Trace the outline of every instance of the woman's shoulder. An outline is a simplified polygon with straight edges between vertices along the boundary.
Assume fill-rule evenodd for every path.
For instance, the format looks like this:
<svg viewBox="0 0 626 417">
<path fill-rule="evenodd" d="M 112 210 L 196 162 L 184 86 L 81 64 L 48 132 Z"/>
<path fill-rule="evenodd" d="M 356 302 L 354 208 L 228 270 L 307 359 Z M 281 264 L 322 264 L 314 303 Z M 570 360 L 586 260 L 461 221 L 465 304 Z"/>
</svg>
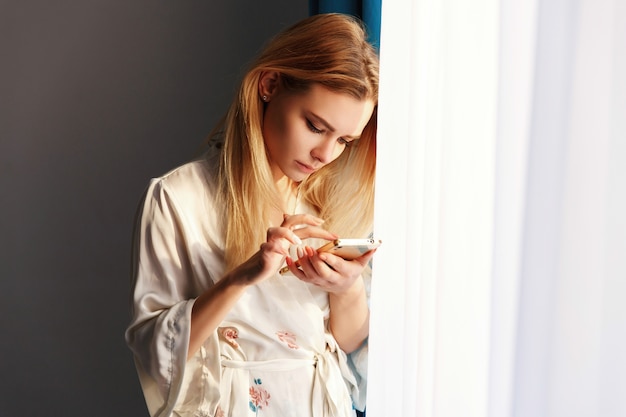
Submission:
<svg viewBox="0 0 626 417">
<path fill-rule="evenodd" d="M 161 189 L 181 203 L 194 202 L 198 202 L 200 198 L 205 204 L 211 201 L 215 198 L 217 187 L 217 176 L 219 160 L 219 154 L 220 148 L 213 146 L 209 146 L 203 154 L 180 165 L 160 176 L 153 178 L 151 182 L 153 187 Z"/>
<path fill-rule="evenodd" d="M 220 152 L 221 148 L 221 144 L 210 143 L 202 154 L 178 166 L 155 179 L 167 185 L 168 188 L 177 188 L 196 187 L 199 185 L 214 185 L 217 179 Z"/>
<path fill-rule="evenodd" d="M 171 189 L 177 189 L 191 186 L 195 187 L 199 184 L 214 181 L 213 171 L 208 161 L 201 157 L 184 163 L 172 169 L 164 174 L 153 179 L 165 185 Z"/>
</svg>

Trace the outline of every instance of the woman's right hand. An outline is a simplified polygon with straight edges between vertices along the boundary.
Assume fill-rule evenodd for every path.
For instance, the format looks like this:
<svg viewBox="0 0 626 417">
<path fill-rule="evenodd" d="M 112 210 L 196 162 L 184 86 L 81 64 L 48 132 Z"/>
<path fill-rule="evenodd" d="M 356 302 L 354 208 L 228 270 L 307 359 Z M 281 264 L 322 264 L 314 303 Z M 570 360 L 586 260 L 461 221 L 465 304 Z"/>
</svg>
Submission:
<svg viewBox="0 0 626 417">
<path fill-rule="evenodd" d="M 301 239 L 308 238 L 319 238 L 329 240 L 336 239 L 337 236 L 321 228 L 322 220 L 314 216 L 306 214 L 286 216 L 279 227 L 272 227 L 267 230 L 267 238 L 258 251 L 242 264 L 230 272 L 196 299 L 192 310 L 190 335 L 188 351 L 188 358 L 194 355 L 202 344 L 218 326 L 244 292 L 249 285 L 255 284 L 277 273 L 287 256 L 290 245 L 301 243 Z"/>
<path fill-rule="evenodd" d="M 240 283 L 250 285 L 274 275 L 282 267 L 291 245 L 298 245 L 302 243 L 301 239 L 310 238 L 317 238 L 331 240 L 338 238 L 338 236 L 320 227 L 324 220 L 309 214 L 297 214 L 295 215 L 284 215 L 284 219 L 281 225 L 277 227 L 271 227 L 267 230 L 266 241 L 260 247 L 259 251 L 237 268 L 230 275 Z"/>
</svg>

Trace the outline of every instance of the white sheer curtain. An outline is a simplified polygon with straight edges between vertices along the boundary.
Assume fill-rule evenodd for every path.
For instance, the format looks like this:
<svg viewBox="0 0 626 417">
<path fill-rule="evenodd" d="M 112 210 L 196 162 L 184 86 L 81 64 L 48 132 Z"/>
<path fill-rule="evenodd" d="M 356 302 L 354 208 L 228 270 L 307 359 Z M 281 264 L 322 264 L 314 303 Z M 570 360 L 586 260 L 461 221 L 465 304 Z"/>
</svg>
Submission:
<svg viewBox="0 0 626 417">
<path fill-rule="evenodd" d="M 383 2 L 381 40 L 381 81 L 375 234 L 385 242 L 375 257 L 372 297 L 368 404 L 367 417 L 425 416 L 449 417 L 518 416 L 539 417 L 626 416 L 626 207 L 626 2 L 619 0 L 473 0 L 398 0 Z"/>
</svg>

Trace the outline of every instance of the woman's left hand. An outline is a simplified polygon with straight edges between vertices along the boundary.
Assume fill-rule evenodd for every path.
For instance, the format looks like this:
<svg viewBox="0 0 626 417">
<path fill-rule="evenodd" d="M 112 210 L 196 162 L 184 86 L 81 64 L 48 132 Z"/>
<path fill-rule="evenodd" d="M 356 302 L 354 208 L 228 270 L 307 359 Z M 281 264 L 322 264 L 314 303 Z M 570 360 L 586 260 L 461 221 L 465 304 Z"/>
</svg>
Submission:
<svg viewBox="0 0 626 417">
<path fill-rule="evenodd" d="M 291 273 L 301 280 L 316 285 L 330 293 L 340 294 L 348 291 L 359 277 L 377 249 L 370 250 L 354 260 L 348 261 L 329 253 L 319 253 L 311 247 L 298 247 L 298 258 L 299 268 L 291 258 L 287 257 L 287 265 Z"/>
</svg>

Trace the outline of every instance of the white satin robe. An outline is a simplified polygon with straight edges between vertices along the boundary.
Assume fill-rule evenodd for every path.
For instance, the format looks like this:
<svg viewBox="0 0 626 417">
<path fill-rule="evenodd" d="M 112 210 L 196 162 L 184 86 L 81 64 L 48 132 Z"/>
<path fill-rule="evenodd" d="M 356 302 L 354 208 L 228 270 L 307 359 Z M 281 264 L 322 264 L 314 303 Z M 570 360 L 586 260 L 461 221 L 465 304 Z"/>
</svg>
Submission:
<svg viewBox="0 0 626 417">
<path fill-rule="evenodd" d="M 367 345 L 352 356 L 358 367 L 341 351 L 327 327 L 329 308 L 327 293 L 314 286 L 302 282 L 290 274 L 282 276 L 278 275 L 249 288 L 213 334 L 190 360 L 186 361 L 189 339 L 191 310 L 195 299 L 222 276 L 224 267 L 222 225 L 214 205 L 215 170 L 219 146 L 213 144 L 207 156 L 184 165 L 150 182 L 137 220 L 134 238 L 132 320 L 126 332 L 126 340 L 132 351 L 150 416 L 262 416 L 333 417 L 354 416 L 353 401 L 361 408 L 364 400 Z M 300 206 L 298 212 L 312 211 Z"/>
</svg>

